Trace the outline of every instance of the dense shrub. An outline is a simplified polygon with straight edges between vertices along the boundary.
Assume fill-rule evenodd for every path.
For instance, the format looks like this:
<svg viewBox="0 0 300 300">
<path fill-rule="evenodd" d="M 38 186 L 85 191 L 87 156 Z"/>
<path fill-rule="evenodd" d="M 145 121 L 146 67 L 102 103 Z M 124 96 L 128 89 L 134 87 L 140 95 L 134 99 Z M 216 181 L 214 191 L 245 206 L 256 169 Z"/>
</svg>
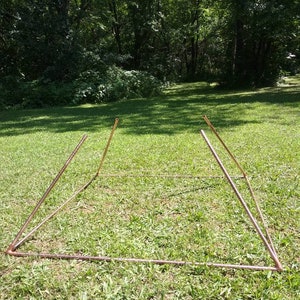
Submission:
<svg viewBox="0 0 300 300">
<path fill-rule="evenodd" d="M 30 107 L 34 108 L 38 107 L 60 105 L 65 105 L 71 103 L 73 95 L 73 84 L 69 83 L 49 82 L 44 82 L 40 80 L 26 81 L 13 77 L 9 76 L 2 79 L 0 83 L 0 109 L 3 109 L 12 107 L 21 108 Z"/>
<path fill-rule="evenodd" d="M 104 72 L 99 72 L 90 70 L 82 73 L 75 83 L 75 93 L 73 101 L 74 104 L 87 103 L 93 103 L 108 102 L 131 98 L 134 97 L 145 97 L 152 96 L 159 93 L 163 84 L 153 76 L 145 72 L 133 70 L 127 71 L 115 66 L 111 66 Z"/>
<path fill-rule="evenodd" d="M 67 82 L 45 81 L 44 79 L 29 81 L 25 81 L 22 79 L 11 76 L 3 78 L 0 82 L 0 109 L 12 107 L 38 107 L 73 104 L 109 102 L 136 97 L 146 97 L 156 95 L 161 91 L 162 83 L 151 75 L 145 72 L 133 70 L 127 71 L 115 66 L 107 67 L 107 70 L 98 71 L 90 70 L 82 72 L 78 78 L 73 82 Z"/>
<path fill-rule="evenodd" d="M 70 103 L 72 98 L 73 92 L 73 84 L 69 83 L 49 82 L 45 83 L 38 81 L 32 81 L 22 85 L 23 89 L 22 90 L 22 101 L 21 103 L 22 107 L 37 107 L 48 106 L 65 105 Z"/>
<path fill-rule="evenodd" d="M 15 76 L 6 76 L 0 79 L 0 107 L 1 109 L 17 105 L 19 102 L 19 96 L 21 92 L 21 80 Z"/>
</svg>

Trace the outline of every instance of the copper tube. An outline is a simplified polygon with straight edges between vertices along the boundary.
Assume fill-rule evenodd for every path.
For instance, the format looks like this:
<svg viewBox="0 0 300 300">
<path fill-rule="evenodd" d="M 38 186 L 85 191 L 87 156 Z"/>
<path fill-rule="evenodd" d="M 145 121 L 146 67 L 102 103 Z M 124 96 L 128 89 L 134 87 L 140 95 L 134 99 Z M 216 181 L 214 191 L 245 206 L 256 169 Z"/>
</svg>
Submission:
<svg viewBox="0 0 300 300">
<path fill-rule="evenodd" d="M 119 120 L 120 119 L 116 118 L 112 129 L 106 146 L 101 159 L 96 175 L 97 176 L 98 176 L 103 165 L 106 155 L 112 139 L 116 128 L 118 124 Z"/>
<path fill-rule="evenodd" d="M 73 151 L 72 152 L 69 157 L 66 161 L 64 165 L 51 183 L 43 195 L 40 199 L 31 213 L 17 234 L 15 238 L 8 248 L 8 250 L 13 250 L 17 241 L 18 241 L 20 237 L 29 224 L 32 219 L 53 188 L 64 172 L 78 151 L 84 142 L 87 138 L 87 135 L 83 135 L 82 139 L 80 141 Z"/>
<path fill-rule="evenodd" d="M 275 248 L 271 237 L 269 232 L 268 227 L 264 218 L 261 210 L 255 195 L 253 189 L 247 176 L 244 177 L 251 195 L 251 196 L 254 201 L 256 208 L 257 211 L 261 220 L 265 230 L 266 236 L 275 255 L 278 257 L 277 253 Z"/>
<path fill-rule="evenodd" d="M 136 178 L 143 177 L 170 178 L 183 178 L 206 179 L 206 178 L 210 179 L 214 179 L 225 178 L 224 176 L 211 176 L 195 175 L 175 174 L 140 174 L 142 173 L 136 174 L 130 174 L 116 173 L 114 174 L 99 174 L 100 177 L 134 177 L 132 178 L 138 177 Z M 241 179 L 245 178 L 242 176 L 232 176 L 232 178 Z"/>
<path fill-rule="evenodd" d="M 255 195 L 252 187 L 246 173 L 242 167 L 229 149 L 216 130 L 206 115 L 204 115 L 203 118 L 207 124 L 211 129 L 214 133 L 225 149 L 239 169 L 243 175 L 244 178 L 251 196 L 254 202 L 260 219 L 264 228 L 266 235 L 267 240 L 269 241 L 270 245 L 272 248 L 277 257 L 277 255 L 272 239 L 269 232 L 268 227 L 264 218 L 257 199 Z"/>
<path fill-rule="evenodd" d="M 243 176 L 246 176 L 246 174 L 241 166 L 238 162 L 235 157 L 224 142 L 221 138 L 216 130 L 206 115 L 204 115 L 203 118 L 207 124 L 209 126 L 216 136 L 228 153 L 239 169 L 242 172 Z"/>
<path fill-rule="evenodd" d="M 250 219 L 256 230 L 266 247 L 272 258 L 275 263 L 276 267 L 278 270 L 282 270 L 282 266 L 277 256 L 274 252 L 268 241 L 261 230 L 257 222 L 253 216 L 245 201 L 239 192 L 231 178 L 229 174 L 222 163 L 216 152 L 210 143 L 208 139 L 203 130 L 200 130 L 201 134 L 213 155 L 227 179 L 236 195 L 243 207 Z"/>
<path fill-rule="evenodd" d="M 279 269 L 274 267 L 264 266 L 241 265 L 231 264 L 212 263 L 208 262 L 204 263 L 198 262 L 185 261 L 165 260 L 146 259 L 136 258 L 115 258 L 104 256 L 99 256 L 77 255 L 60 254 L 38 253 L 33 253 L 19 252 L 9 251 L 8 254 L 19 257 L 28 257 L 32 256 L 36 257 L 54 259 L 68 259 L 66 260 L 72 259 L 90 261 L 123 262 L 143 263 L 147 263 L 163 265 L 167 264 L 174 265 L 181 265 L 202 266 L 213 267 L 241 269 L 256 270 L 263 271 L 261 270 L 278 271 L 282 271 Z"/>
</svg>

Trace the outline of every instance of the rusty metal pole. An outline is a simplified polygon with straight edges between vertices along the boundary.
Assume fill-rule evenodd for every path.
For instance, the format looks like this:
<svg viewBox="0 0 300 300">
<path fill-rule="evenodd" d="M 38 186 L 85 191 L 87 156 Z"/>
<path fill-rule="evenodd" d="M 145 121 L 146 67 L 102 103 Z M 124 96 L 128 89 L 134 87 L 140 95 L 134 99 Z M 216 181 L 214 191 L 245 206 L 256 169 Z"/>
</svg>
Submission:
<svg viewBox="0 0 300 300">
<path fill-rule="evenodd" d="M 253 216 L 245 201 L 239 192 L 231 178 L 229 174 L 222 163 L 216 152 L 209 141 L 204 131 L 200 130 L 201 134 L 209 148 L 214 157 L 218 163 L 220 167 L 227 179 L 232 188 L 247 214 L 257 232 L 264 244 L 270 254 L 271 257 L 275 263 L 276 267 L 279 271 L 283 270 L 282 266 L 276 254 L 273 250 L 268 241 L 261 230 L 257 222 Z"/>
<path fill-rule="evenodd" d="M 32 212 L 27 219 L 17 234 L 15 238 L 11 244 L 9 246 L 7 250 L 14 250 L 15 246 L 15 245 L 24 231 L 27 227 L 34 216 L 53 188 L 64 172 L 78 151 L 87 138 L 87 135 L 83 135 L 82 139 L 80 141 L 73 151 L 72 152 L 67 160 L 64 165 L 51 183 L 45 192 L 36 205 Z"/>
</svg>

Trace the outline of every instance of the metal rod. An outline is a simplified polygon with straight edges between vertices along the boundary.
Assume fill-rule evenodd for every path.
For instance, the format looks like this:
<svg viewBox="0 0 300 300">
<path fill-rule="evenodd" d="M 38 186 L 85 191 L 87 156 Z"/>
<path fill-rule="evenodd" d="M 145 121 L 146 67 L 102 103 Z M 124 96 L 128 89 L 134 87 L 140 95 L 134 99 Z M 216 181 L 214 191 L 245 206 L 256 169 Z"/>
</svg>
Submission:
<svg viewBox="0 0 300 300">
<path fill-rule="evenodd" d="M 224 176 L 210 176 L 194 175 L 174 174 L 173 175 L 167 174 L 137 174 L 139 175 L 131 174 L 120 173 L 118 174 L 99 174 L 100 177 L 144 177 L 148 177 L 167 178 L 193 178 L 197 179 L 206 178 L 215 179 L 224 178 Z M 242 176 L 232 176 L 232 178 L 241 179 L 245 178 Z"/>
<path fill-rule="evenodd" d="M 216 130 L 206 115 L 204 115 L 203 118 L 207 124 L 211 129 L 219 140 L 228 153 L 239 169 L 242 173 L 245 178 L 246 174 L 241 166 L 238 162 L 235 157 L 224 142 L 221 138 Z"/>
<path fill-rule="evenodd" d="M 253 189 L 247 176 L 244 177 L 251 195 L 251 196 L 254 201 L 256 208 L 257 211 L 262 222 L 264 229 L 265 229 L 266 237 L 267 238 L 269 242 L 271 247 L 272 247 L 274 254 L 278 257 L 277 253 L 272 240 L 271 236 L 269 232 L 268 227 L 266 223 L 265 218 L 264 218 L 261 210 L 255 195 Z"/>
<path fill-rule="evenodd" d="M 267 224 L 260 208 L 260 206 L 256 197 L 254 194 L 254 192 L 247 175 L 246 173 L 235 157 L 229 149 L 212 124 L 206 115 L 204 115 L 203 118 L 207 124 L 211 129 L 214 133 L 232 159 L 242 173 L 245 180 L 251 196 L 254 202 L 258 213 L 266 234 L 266 238 L 267 238 L 273 250 L 273 252 L 277 255 L 272 239 L 269 232 Z"/>
<path fill-rule="evenodd" d="M 103 165 L 106 155 L 112 139 L 116 128 L 118 124 L 119 120 L 120 119 L 116 118 L 112 129 L 104 151 L 102 157 L 97 171 L 96 176 L 99 176 L 100 171 Z"/>
<path fill-rule="evenodd" d="M 256 270 L 263 271 L 261 270 L 277 271 L 281 271 L 281 269 L 273 267 L 266 266 L 244 265 L 228 264 L 214 263 L 206 262 L 206 263 L 186 261 L 164 260 L 147 259 L 135 258 L 115 258 L 104 256 L 99 256 L 77 255 L 60 254 L 38 253 L 32 253 L 12 251 L 8 251 L 9 255 L 20 257 L 28 257 L 32 256 L 44 258 L 55 259 L 72 259 L 90 261 L 99 261 L 114 262 L 112 261 L 121 262 L 146 263 L 156 264 L 163 265 L 167 264 L 172 265 L 181 265 L 202 266 L 213 267 L 241 269 Z"/>
<path fill-rule="evenodd" d="M 277 256 L 274 252 L 267 239 L 266 239 L 257 222 L 253 216 L 245 201 L 239 192 L 231 178 L 229 174 L 222 163 L 216 152 L 210 143 L 208 139 L 203 130 L 200 130 L 201 134 L 213 155 L 227 179 L 243 207 L 250 219 L 257 232 L 265 245 L 272 258 L 275 263 L 276 267 L 278 270 L 282 270 L 282 266 Z"/>
<path fill-rule="evenodd" d="M 69 157 L 66 161 L 64 165 L 51 183 L 43 195 L 40 199 L 31 213 L 17 234 L 15 238 L 11 244 L 9 245 L 8 250 L 10 250 L 14 249 L 16 243 L 19 239 L 22 234 L 27 227 L 34 216 L 53 188 L 64 172 L 78 151 L 84 142 L 87 138 L 87 135 L 83 135 L 83 136 L 78 144 L 72 152 Z"/>
</svg>

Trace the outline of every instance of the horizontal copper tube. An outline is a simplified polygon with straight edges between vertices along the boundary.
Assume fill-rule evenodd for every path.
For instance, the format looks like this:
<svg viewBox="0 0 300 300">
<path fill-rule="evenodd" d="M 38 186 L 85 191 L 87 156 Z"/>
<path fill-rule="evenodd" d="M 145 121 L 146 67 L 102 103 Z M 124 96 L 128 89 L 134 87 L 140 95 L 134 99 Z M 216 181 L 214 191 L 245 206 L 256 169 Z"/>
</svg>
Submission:
<svg viewBox="0 0 300 300">
<path fill-rule="evenodd" d="M 183 265 L 215 267 L 235 269 L 243 269 L 261 271 L 265 270 L 274 271 L 282 271 L 279 269 L 274 267 L 264 266 L 240 265 L 232 264 L 211 263 L 207 262 L 206 263 L 186 261 L 166 260 L 145 259 L 137 258 L 115 258 L 104 256 L 73 255 L 63 254 L 36 253 L 32 253 L 12 251 L 8 251 L 8 254 L 19 257 L 36 257 L 52 259 L 77 260 L 91 261 L 122 262 L 145 263 L 164 265 L 168 264 L 171 265 Z"/>
</svg>

